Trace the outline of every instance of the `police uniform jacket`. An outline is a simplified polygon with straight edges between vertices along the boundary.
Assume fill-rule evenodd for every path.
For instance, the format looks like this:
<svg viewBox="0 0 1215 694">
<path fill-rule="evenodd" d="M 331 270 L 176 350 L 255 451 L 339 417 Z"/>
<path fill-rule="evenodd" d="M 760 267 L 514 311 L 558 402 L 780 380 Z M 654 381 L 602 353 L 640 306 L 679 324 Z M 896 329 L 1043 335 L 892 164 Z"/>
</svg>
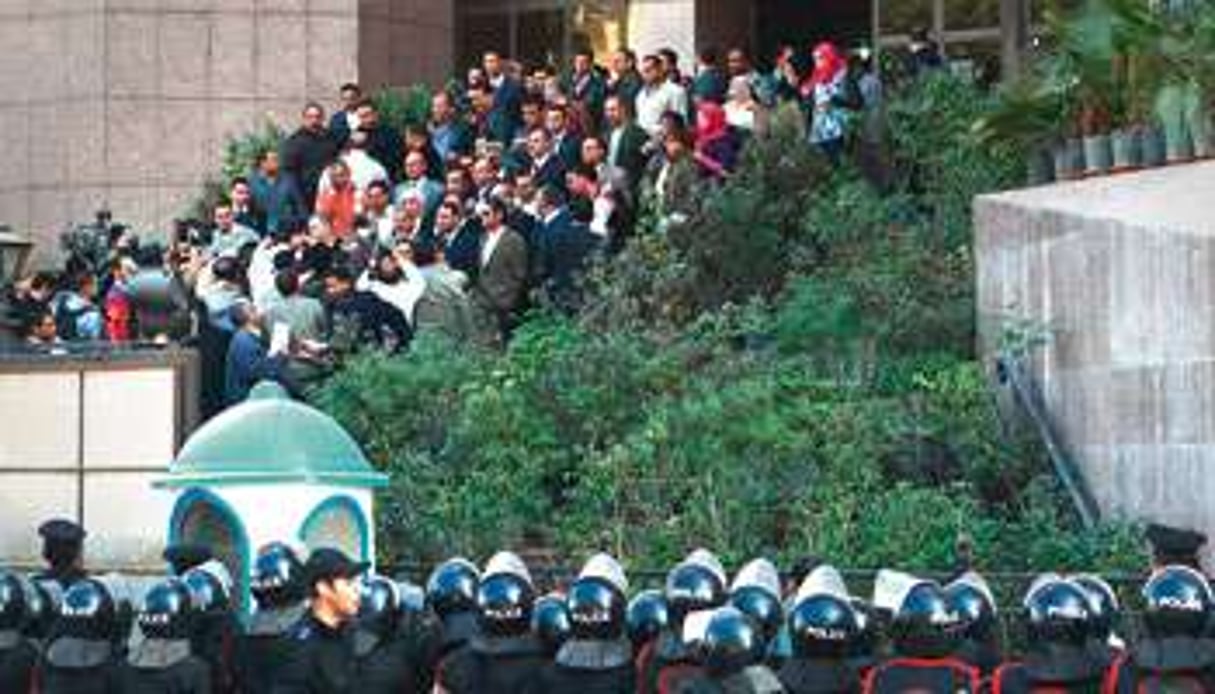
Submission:
<svg viewBox="0 0 1215 694">
<path fill-rule="evenodd" d="M 52 642 L 48 648 L 39 677 L 41 684 L 40 694 L 121 694 L 122 688 L 113 645 L 109 641 L 89 640 L 72 637 L 62 637 Z"/>
<path fill-rule="evenodd" d="M 149 639 L 130 655 L 121 669 L 121 691 L 125 694 L 209 694 L 211 690 L 210 669 L 206 662 L 193 655 L 188 641 Z"/>
<path fill-rule="evenodd" d="M 291 660 L 279 670 L 274 685 L 270 691 L 274 694 L 350 694 L 361 691 L 358 681 L 351 629 L 344 628 L 332 628 L 322 623 L 309 614 L 291 632 L 293 644 Z"/>
<path fill-rule="evenodd" d="M 357 660 L 357 677 L 359 692 L 366 694 L 414 694 L 424 691 L 418 650 L 404 636 L 385 639 L 365 631 L 357 631 L 354 636 L 354 650 Z"/>
<path fill-rule="evenodd" d="M 859 670 L 850 661 L 842 660 L 794 658 L 784 663 L 777 674 L 786 691 L 792 694 L 855 694 L 860 692 L 862 679 Z"/>
<path fill-rule="evenodd" d="M 562 645 L 555 658 L 542 672 L 539 690 L 542 694 L 632 694 L 636 687 L 636 673 L 632 659 L 631 645 L 627 640 L 607 641 L 573 640 Z"/>
<path fill-rule="evenodd" d="M 237 638 L 233 655 L 233 672 L 237 691 L 242 693 L 267 692 L 271 690 L 279 669 L 292 660 L 292 653 L 295 643 L 291 636 L 291 630 L 300 620 L 303 610 L 301 605 L 296 607 L 258 612 L 252 618 L 247 632 Z"/>
<path fill-rule="evenodd" d="M 676 694 L 779 694 L 786 691 L 778 678 L 766 665 L 750 666 L 739 672 L 719 677 L 705 674 L 679 682 L 672 691 Z"/>
<path fill-rule="evenodd" d="M 0 632 L 0 692 L 17 692 L 22 693 L 30 691 L 31 684 L 38 659 L 38 651 L 34 643 L 14 631 Z"/>
<path fill-rule="evenodd" d="M 1023 661 L 1006 663 L 997 669 L 992 679 L 992 694 L 1000 693 L 1028 692 L 1041 688 L 1063 689 L 1080 694 L 1099 692 L 1105 675 L 1115 655 L 1104 644 L 1091 644 L 1084 645 L 1044 644 L 1030 651 Z"/>
<path fill-rule="evenodd" d="M 1129 652 L 1119 654 L 1108 672 L 1103 691 L 1112 694 L 1132 694 L 1143 691 L 1215 691 L 1215 640 L 1207 638 L 1170 637 L 1166 638 L 1146 638 L 1137 643 Z"/>
<path fill-rule="evenodd" d="M 515 637 L 475 637 L 466 648 L 455 651 L 442 665 L 437 677 L 439 685 L 450 694 L 481 694 L 491 692 L 498 694 L 513 694 L 533 691 L 539 682 L 540 672 L 545 663 L 544 649 L 540 642 L 530 635 Z"/>
</svg>

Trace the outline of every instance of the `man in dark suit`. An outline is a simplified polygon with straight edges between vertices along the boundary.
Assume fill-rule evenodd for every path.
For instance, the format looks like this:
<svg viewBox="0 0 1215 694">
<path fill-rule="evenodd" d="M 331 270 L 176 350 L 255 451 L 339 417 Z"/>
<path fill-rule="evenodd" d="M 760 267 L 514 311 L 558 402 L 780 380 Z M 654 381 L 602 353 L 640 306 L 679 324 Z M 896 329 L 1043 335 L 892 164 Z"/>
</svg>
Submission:
<svg viewBox="0 0 1215 694">
<path fill-rule="evenodd" d="M 441 204 L 436 212 L 433 233 L 435 244 L 442 253 L 448 266 L 452 269 L 462 272 L 471 280 L 476 280 L 480 267 L 480 248 L 481 226 L 480 221 L 474 217 L 461 221 L 461 210 L 453 200 Z"/>
<path fill-rule="evenodd" d="M 516 121 L 510 117 L 507 111 L 496 106 L 492 92 L 487 86 L 473 85 L 468 91 L 472 109 L 473 123 L 477 138 L 498 143 L 503 147 L 509 147 L 512 142 L 516 127 Z"/>
<path fill-rule="evenodd" d="M 404 142 L 400 133 L 394 128 L 381 122 L 377 107 L 368 99 L 364 99 L 358 106 L 356 111 L 360 129 L 367 134 L 367 152 L 383 166 L 392 182 L 398 182 L 401 177 L 401 170 L 405 155 Z"/>
<path fill-rule="evenodd" d="M 593 127 L 593 132 L 598 132 L 603 120 L 603 106 L 607 93 L 607 85 L 595 66 L 593 52 L 588 48 L 576 51 L 572 59 L 571 71 L 562 79 L 562 91 L 570 97 L 573 106 L 583 111 L 589 119 L 589 125 Z"/>
<path fill-rule="evenodd" d="M 280 154 L 281 168 L 284 173 L 291 176 L 297 183 L 302 196 L 305 210 L 313 210 L 319 181 L 326 167 L 338 158 L 341 142 L 324 127 L 324 110 L 319 104 L 309 103 L 302 110 L 301 127 L 283 143 Z"/>
<path fill-rule="evenodd" d="M 552 186 L 543 186 L 539 191 L 537 201 L 541 220 L 536 267 L 539 283 L 545 293 L 557 307 L 570 312 L 575 311 L 580 303 L 580 292 L 579 281 L 592 255 L 599 245 L 599 238 L 594 235 L 586 224 L 575 220 L 566 206 L 564 192 Z"/>
<path fill-rule="evenodd" d="M 528 134 L 527 146 L 530 163 L 530 172 L 537 187 L 548 185 L 564 190 L 566 167 L 561 157 L 554 151 L 551 134 L 546 129 L 538 128 Z"/>
<path fill-rule="evenodd" d="M 526 243 L 520 234 L 506 226 L 507 206 L 501 199 L 493 198 L 477 204 L 477 213 L 484 229 L 480 258 L 480 269 L 473 293 L 474 301 L 487 325 L 486 333 L 496 333 L 495 342 L 502 345 L 508 340 L 524 302 L 527 286 L 529 262 Z"/>
<path fill-rule="evenodd" d="M 548 107 L 545 118 L 545 126 L 550 135 L 552 142 L 552 151 L 560 158 L 565 170 L 571 169 L 580 163 L 582 139 L 569 129 L 569 114 L 564 106 L 553 104 Z"/>
<path fill-rule="evenodd" d="M 493 110 L 499 112 L 502 118 L 506 120 L 511 134 L 517 128 L 520 120 L 520 110 L 524 95 L 523 86 L 517 81 L 506 74 L 501 56 L 497 53 L 492 51 L 484 54 L 482 64 L 488 83 L 493 95 Z"/>
<path fill-rule="evenodd" d="M 634 121 L 631 103 L 613 95 L 605 103 L 605 114 L 610 128 L 605 139 L 607 146 L 607 164 L 624 172 L 629 190 L 635 192 L 645 171 L 648 158 L 646 148 L 649 141 L 648 134 Z"/>
</svg>

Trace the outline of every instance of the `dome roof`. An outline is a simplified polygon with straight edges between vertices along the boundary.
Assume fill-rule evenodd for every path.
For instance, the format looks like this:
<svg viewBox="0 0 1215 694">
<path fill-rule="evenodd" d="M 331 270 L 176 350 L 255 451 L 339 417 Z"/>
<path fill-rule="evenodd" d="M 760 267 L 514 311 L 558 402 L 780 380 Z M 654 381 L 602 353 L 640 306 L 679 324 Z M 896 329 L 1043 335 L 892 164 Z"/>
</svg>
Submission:
<svg viewBox="0 0 1215 694">
<path fill-rule="evenodd" d="M 331 417 L 309 406 L 292 400 L 278 384 L 264 381 L 255 387 L 247 400 L 222 412 L 196 431 L 188 440 L 170 467 L 168 476 L 156 484 L 161 487 L 206 486 L 295 482 L 379 488 L 387 483 L 387 476 L 373 470 L 350 435 Z"/>
</svg>

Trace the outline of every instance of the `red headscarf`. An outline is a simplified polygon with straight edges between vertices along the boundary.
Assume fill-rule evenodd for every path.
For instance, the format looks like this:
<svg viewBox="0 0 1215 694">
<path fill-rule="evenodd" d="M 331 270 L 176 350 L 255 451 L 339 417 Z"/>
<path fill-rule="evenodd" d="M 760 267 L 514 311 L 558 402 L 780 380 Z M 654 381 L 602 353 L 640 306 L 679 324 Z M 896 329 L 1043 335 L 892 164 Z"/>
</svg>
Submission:
<svg viewBox="0 0 1215 694">
<path fill-rule="evenodd" d="M 832 42 L 822 42 L 813 49 L 814 65 L 812 73 L 809 80 L 812 86 L 816 86 L 834 81 L 842 71 L 846 70 L 848 64 L 837 47 Z"/>
<path fill-rule="evenodd" d="M 721 105 L 711 101 L 702 101 L 697 107 L 697 117 L 696 132 L 698 144 L 714 140 L 727 134 L 728 124 L 726 112 Z"/>
</svg>

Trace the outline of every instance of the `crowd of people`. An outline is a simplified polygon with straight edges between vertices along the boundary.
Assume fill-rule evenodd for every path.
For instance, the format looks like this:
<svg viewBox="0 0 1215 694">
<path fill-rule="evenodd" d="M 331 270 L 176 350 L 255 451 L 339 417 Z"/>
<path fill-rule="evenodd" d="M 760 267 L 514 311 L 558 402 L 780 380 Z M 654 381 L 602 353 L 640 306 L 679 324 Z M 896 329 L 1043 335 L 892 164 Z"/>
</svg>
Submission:
<svg viewBox="0 0 1215 694">
<path fill-rule="evenodd" d="M 1039 575 L 1024 595 L 1019 616 L 1028 641 L 1017 653 L 1006 644 L 994 592 L 974 567 L 962 566 L 945 584 L 889 569 L 877 573 L 871 600 L 852 594 L 837 568 L 809 557 L 787 574 L 763 557 L 744 564 L 731 579 L 721 561 L 709 550 L 696 549 L 667 572 L 663 588 L 632 591 L 622 564 L 607 553 L 593 554 L 577 574 L 543 593 L 520 555 L 499 551 L 481 567 L 457 557 L 435 567 L 423 586 L 369 572 L 369 565 L 332 548 L 315 548 L 304 558 L 288 544 L 273 542 L 257 551 L 247 580 L 254 604 L 246 617 L 238 583 L 207 546 L 175 545 L 165 551 L 172 572 L 133 592 L 111 576 L 91 577 L 82 569 L 83 528 L 57 519 L 42 526 L 48 570 L 32 577 L 0 570 L 0 690 L 9 694 L 245 694 L 383 694 L 649 693 L 1068 692 L 1215 692 L 1215 596 L 1197 561 L 1202 535 L 1158 525 L 1148 532 L 1155 545 L 1154 565 L 1142 586 L 1141 625 L 1129 635 L 1117 592 L 1096 574 Z"/>
<path fill-rule="evenodd" d="M 105 226 L 103 251 L 88 263 L 72 257 L 61 278 L 45 272 L 16 284 L 13 301 L 31 346 L 61 350 L 72 343 L 196 337 L 204 349 L 204 382 L 213 384 L 210 410 L 241 399 L 255 380 L 274 377 L 289 387 L 326 371 L 336 355 L 368 344 L 397 350 L 416 334 L 431 331 L 492 345 L 506 341 L 525 310 L 538 303 L 574 311 L 580 302 L 580 275 L 594 256 L 618 252 L 632 233 L 644 199 L 653 202 L 660 227 L 686 222 L 693 189 L 720 181 L 735 169 L 747 139 L 763 136 L 773 110 L 790 103 L 801 105 L 806 141 L 836 161 L 849 141 L 864 137 L 866 117 L 880 106 L 881 87 L 867 51 L 847 55 L 829 42 L 806 52 L 784 47 L 769 70 L 758 70 L 743 49 L 701 50 L 690 73 L 671 49 L 640 57 L 623 48 L 601 66 L 589 51 L 578 51 L 563 72 L 548 66 L 526 67 L 489 51 L 465 79 L 431 93 L 429 122 L 398 130 L 383 121 L 375 103 L 354 83 L 340 88 L 340 105 L 330 116 L 318 102 L 304 105 L 298 127 L 276 148 L 261 153 L 253 169 L 234 179 L 204 223 L 180 223 L 164 256 L 149 252 L 128 229 Z M 934 47 L 912 54 L 921 70 L 937 65 Z M 193 319 L 166 320 L 164 311 L 194 306 Z"/>
</svg>

